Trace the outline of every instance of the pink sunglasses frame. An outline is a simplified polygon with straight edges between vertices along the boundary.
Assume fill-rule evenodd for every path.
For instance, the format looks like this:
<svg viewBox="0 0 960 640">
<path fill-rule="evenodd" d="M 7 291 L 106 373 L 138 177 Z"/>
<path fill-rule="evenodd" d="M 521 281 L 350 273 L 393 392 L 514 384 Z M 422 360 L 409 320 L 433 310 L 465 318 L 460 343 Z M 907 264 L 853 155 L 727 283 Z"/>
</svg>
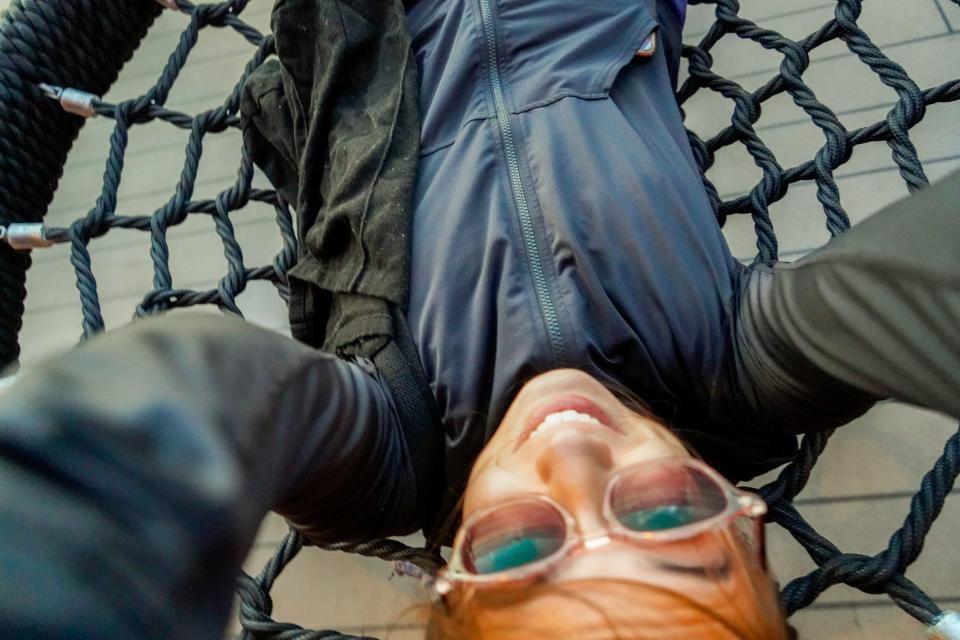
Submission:
<svg viewBox="0 0 960 640">
<path fill-rule="evenodd" d="M 540 494 L 520 495 L 507 502 L 492 506 L 474 513 L 461 527 L 454 540 L 450 562 L 437 576 L 433 589 L 441 598 L 459 584 L 480 587 L 516 585 L 520 586 L 546 578 L 566 558 L 577 551 L 603 546 L 614 539 L 644 547 L 669 542 L 690 539 L 704 532 L 714 530 L 739 516 L 749 517 L 757 525 L 760 553 L 764 555 L 763 526 L 761 519 L 768 511 L 765 502 L 756 494 L 736 488 L 716 471 L 701 461 L 692 458 L 670 457 L 628 465 L 611 476 L 605 491 L 604 504 L 605 529 L 597 535 L 585 536 L 581 534 L 575 518 L 557 502 L 548 496 Z M 618 482 L 635 469 L 658 464 L 679 464 L 703 473 L 723 491 L 727 503 L 722 511 L 702 521 L 666 530 L 646 532 L 638 532 L 625 527 L 614 514 L 611 497 Z M 532 499 L 542 501 L 557 511 L 564 520 L 566 536 L 560 548 L 548 556 L 518 568 L 487 574 L 476 574 L 468 572 L 463 557 L 467 533 L 471 524 L 485 516 L 506 506 Z"/>
</svg>

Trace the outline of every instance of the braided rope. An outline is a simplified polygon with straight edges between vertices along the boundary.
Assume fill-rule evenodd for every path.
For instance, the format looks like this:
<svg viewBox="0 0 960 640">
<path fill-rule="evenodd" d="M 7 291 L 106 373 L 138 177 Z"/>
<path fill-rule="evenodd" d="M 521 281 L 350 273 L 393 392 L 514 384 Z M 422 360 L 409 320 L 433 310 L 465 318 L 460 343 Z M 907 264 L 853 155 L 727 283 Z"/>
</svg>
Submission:
<svg viewBox="0 0 960 640">
<path fill-rule="evenodd" d="M 841 205 L 832 172 L 849 159 L 854 147 L 869 142 L 884 141 L 891 147 L 893 159 L 909 189 L 914 190 L 929 183 L 907 132 L 923 118 L 927 104 L 960 100 L 960 78 L 922 92 L 898 64 L 886 57 L 856 23 L 863 0 L 839 0 L 832 20 L 800 41 L 794 41 L 739 16 L 739 2 L 735 0 L 695 0 L 690 4 L 716 4 L 716 20 L 698 45 L 684 45 L 683 55 L 688 61 L 689 77 L 677 93 L 681 105 L 700 89 L 709 89 L 733 100 L 735 106 L 731 124 L 705 142 L 688 129 L 688 134 L 695 157 L 704 175 L 704 183 L 721 225 L 730 213 L 751 213 L 757 234 L 757 261 L 769 264 L 777 260 L 777 243 L 769 217 L 769 206 L 784 197 L 790 184 L 803 180 L 815 180 L 818 198 L 825 210 L 829 232 L 834 236 L 850 228 L 849 220 Z M 898 99 L 883 121 L 848 132 L 831 109 L 817 100 L 815 94 L 803 83 L 801 75 L 808 65 L 810 50 L 838 38 L 887 85 L 896 91 Z M 812 160 L 786 170 L 781 167 L 772 151 L 759 139 L 753 127 L 760 116 L 762 103 L 786 91 L 795 104 L 807 113 L 827 140 Z M 753 93 L 748 92 L 735 82 L 718 75 L 711 69 L 713 62 L 710 51 L 723 36 L 730 33 L 781 53 L 783 60 L 778 74 Z M 723 202 L 705 174 L 714 164 L 716 151 L 738 142 L 742 144 L 763 173 L 761 180 L 747 195 Z"/>
<path fill-rule="evenodd" d="M 82 125 L 82 119 L 66 113 L 43 95 L 38 85 L 43 82 L 54 85 L 75 84 L 98 94 L 108 89 L 160 11 L 154 3 L 100 2 L 93 0 L 58 0 L 52 3 L 33 0 L 14 0 L 0 22 L 0 127 L 0 218 L 5 222 L 38 222 L 52 199 L 68 152 Z M 22 322 L 26 271 L 30 264 L 30 254 L 15 251 L 4 243 L 0 247 L 0 367 L 16 363 L 19 353 L 17 337 Z"/>
<path fill-rule="evenodd" d="M 212 199 L 192 200 L 205 137 L 237 126 L 241 89 L 249 73 L 274 52 L 274 42 L 239 18 L 249 0 L 235 0 L 206 4 L 175 0 L 174 5 L 190 19 L 156 84 L 143 95 L 115 104 L 93 99 L 92 110 L 115 121 L 101 194 L 91 211 L 66 228 L 46 228 L 45 237 L 52 242 L 70 243 L 83 315 L 83 337 L 105 330 L 88 245 L 114 228 L 136 229 L 150 234 L 153 287 L 135 308 L 136 317 L 199 304 L 214 304 L 226 313 L 241 315 L 235 300 L 251 280 L 269 280 L 287 300 L 286 272 L 295 262 L 297 245 L 289 206 L 272 191 L 252 188 L 253 164 L 244 149 L 234 183 Z M 779 247 L 768 209 L 796 182 L 814 181 L 830 235 L 840 234 L 851 226 L 841 202 L 834 171 L 849 159 L 856 145 L 883 140 L 910 191 L 924 186 L 928 181 L 909 134 L 931 104 L 960 100 L 960 79 L 922 90 L 897 63 L 885 56 L 858 24 L 862 0 L 838 0 L 832 19 L 801 40 L 792 40 L 740 16 L 738 0 L 694 0 L 690 3 L 715 5 L 715 21 L 698 44 L 683 47 L 690 75 L 677 94 L 681 105 L 700 90 L 714 91 L 735 103 L 730 125 L 705 140 L 688 130 L 688 138 L 703 175 L 704 186 L 721 225 L 732 214 L 750 214 L 757 236 L 756 262 L 775 263 Z M 0 119 L 0 217 L 4 222 L 37 221 L 52 197 L 67 151 L 82 122 L 43 97 L 36 84 L 69 85 L 97 94 L 104 93 L 156 15 L 159 6 L 148 0 L 112 3 L 90 0 L 60 0 L 56 3 L 15 0 L 0 29 L 0 102 L 6 116 Z M 919 557 L 927 534 L 960 472 L 960 431 L 948 440 L 933 469 L 925 476 L 902 526 L 891 536 L 887 549 L 873 556 L 843 552 L 812 528 L 793 505 L 831 434 L 805 436 L 798 457 L 760 492 L 769 505 L 769 519 L 787 529 L 815 562 L 818 568 L 787 583 L 780 596 L 790 614 L 808 605 L 832 584 L 844 583 L 870 593 L 887 593 L 900 608 L 929 625 L 944 612 L 903 573 Z M 157 120 L 189 131 L 184 163 L 172 197 L 150 215 L 118 216 L 116 206 L 130 127 Z M 802 80 L 813 49 L 838 39 L 898 97 L 882 121 L 850 131 Z M 165 107 L 166 99 L 205 27 L 231 28 L 255 48 L 244 73 L 223 104 L 194 116 Z M 270 590 L 281 571 L 304 547 L 304 538 L 291 531 L 258 576 L 241 575 L 237 585 L 242 640 L 348 640 L 356 637 L 330 630 L 316 631 L 272 620 Z M 170 269 L 167 233 L 193 215 L 211 216 L 229 266 L 215 289 L 200 291 L 176 288 Z M 825 141 L 811 160 L 785 169 L 754 129 L 765 101 L 785 92 L 822 132 Z M 753 93 L 713 71 L 711 49 L 729 33 L 783 56 L 778 72 Z M 252 201 L 272 205 L 284 244 L 270 265 L 247 268 L 229 215 Z M 15 340 L 23 310 L 23 277 L 30 256 L 1 247 L 0 256 L 0 359 L 15 362 L 19 348 Z M 749 193 L 724 202 L 707 175 L 720 149 L 740 143 L 763 173 Z M 325 545 L 324 549 L 411 562 L 433 572 L 443 564 L 438 556 L 391 540 Z"/>
<path fill-rule="evenodd" d="M 826 226 L 832 237 L 849 229 L 850 221 L 840 202 L 833 171 L 849 159 L 856 145 L 883 140 L 890 146 L 893 159 L 910 192 L 929 184 L 908 131 L 923 118 L 927 105 L 960 99 L 960 78 L 922 91 L 899 65 L 884 55 L 857 24 L 862 0 L 838 0 L 833 19 L 800 41 L 794 41 L 739 16 L 738 0 L 693 0 L 692 4 L 714 4 L 716 20 L 697 46 L 684 45 L 683 56 L 688 60 L 689 78 L 677 93 L 681 105 L 702 88 L 715 91 L 735 102 L 731 125 L 704 142 L 692 130 L 687 132 L 709 196 L 721 225 L 731 213 L 750 213 L 757 235 L 757 262 L 769 264 L 777 260 L 777 244 L 769 214 L 769 206 L 785 196 L 790 183 L 813 179 L 826 216 Z M 831 433 L 805 436 L 797 459 L 783 470 L 778 479 L 759 490 L 769 506 L 768 519 L 783 526 L 802 545 L 819 568 L 786 584 L 780 596 L 788 615 L 808 605 L 832 584 L 844 583 L 868 593 L 887 593 L 897 605 L 926 625 L 934 623 L 944 612 L 903 573 L 921 553 L 925 536 L 940 513 L 960 471 L 960 432 L 949 439 L 933 469 L 925 476 L 903 526 L 892 535 L 886 550 L 872 557 L 842 552 L 808 523 L 790 503 L 805 484 Z M 800 77 L 809 64 L 809 51 L 833 39 L 839 39 L 888 86 L 896 90 L 897 100 L 883 121 L 848 132 L 830 108 L 820 102 Z M 785 91 L 823 133 L 825 142 L 812 160 L 784 170 L 771 150 L 758 138 L 753 126 L 760 117 L 762 103 Z M 710 51 L 722 37 L 730 32 L 783 55 L 779 73 L 753 93 L 713 71 Z M 717 150 L 741 142 L 763 174 L 749 194 L 724 202 L 705 173 L 714 165 Z"/>
<path fill-rule="evenodd" d="M 282 570 L 299 552 L 307 542 L 298 532 L 291 530 L 277 548 L 273 556 L 255 579 L 242 571 L 238 584 L 237 590 L 240 601 L 239 618 L 243 631 L 238 640 L 252 640 L 256 638 L 282 638 L 286 640 L 348 640 L 355 637 L 328 630 L 320 631 L 308 630 L 290 623 L 277 623 L 270 618 L 272 603 L 269 593 L 274 581 Z M 444 564 L 442 558 L 424 549 L 412 548 L 397 541 L 388 539 L 361 543 L 336 543 L 318 546 L 326 551 L 340 551 L 392 561 L 408 561 L 432 573 L 438 571 Z"/>
</svg>

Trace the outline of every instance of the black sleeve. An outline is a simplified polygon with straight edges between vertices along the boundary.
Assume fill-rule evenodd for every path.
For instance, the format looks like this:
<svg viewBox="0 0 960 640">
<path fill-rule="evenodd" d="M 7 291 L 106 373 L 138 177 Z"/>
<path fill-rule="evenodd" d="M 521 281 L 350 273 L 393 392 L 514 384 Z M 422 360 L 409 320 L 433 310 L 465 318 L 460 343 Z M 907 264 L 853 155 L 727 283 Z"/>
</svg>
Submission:
<svg viewBox="0 0 960 640">
<path fill-rule="evenodd" d="M 785 429 L 798 432 L 836 427 L 865 412 L 878 399 L 892 397 L 960 417 L 960 172 L 954 172 L 942 181 L 888 207 L 859 224 L 818 251 L 793 264 L 754 269 L 745 277 L 734 323 L 734 354 L 741 397 L 759 414 Z"/>
<path fill-rule="evenodd" d="M 25 371 L 0 396 L 0 613 L 5 638 L 53 639 L 221 638 L 236 573 L 267 510 L 274 508 L 316 540 L 362 539 L 411 530 L 417 489 L 389 394 L 373 373 L 237 320 L 197 315 L 143 321 L 95 339 L 69 353 Z"/>
</svg>

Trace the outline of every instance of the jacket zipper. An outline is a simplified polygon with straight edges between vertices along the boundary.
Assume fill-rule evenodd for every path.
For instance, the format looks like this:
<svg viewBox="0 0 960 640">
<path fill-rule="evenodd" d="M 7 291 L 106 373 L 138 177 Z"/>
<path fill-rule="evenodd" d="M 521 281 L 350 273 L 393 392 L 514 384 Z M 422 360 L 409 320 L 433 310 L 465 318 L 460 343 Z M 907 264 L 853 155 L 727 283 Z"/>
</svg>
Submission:
<svg viewBox="0 0 960 640">
<path fill-rule="evenodd" d="M 498 41 L 494 20 L 491 0 L 479 0 L 481 19 L 487 50 L 488 73 L 493 94 L 497 121 L 508 167 L 512 190 L 520 224 L 527 260 L 531 268 L 538 303 L 550 341 L 556 366 L 561 367 L 567 364 L 564 341 L 554 302 L 548 283 L 523 185 L 511 123 L 499 67 L 498 50 Z"/>
</svg>

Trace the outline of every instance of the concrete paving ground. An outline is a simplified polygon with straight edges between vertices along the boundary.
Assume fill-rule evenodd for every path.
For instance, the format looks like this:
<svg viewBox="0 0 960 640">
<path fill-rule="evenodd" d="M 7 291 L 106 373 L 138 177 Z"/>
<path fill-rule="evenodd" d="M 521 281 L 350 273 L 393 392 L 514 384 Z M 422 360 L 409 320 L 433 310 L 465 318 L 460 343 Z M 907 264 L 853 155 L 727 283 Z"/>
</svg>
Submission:
<svg viewBox="0 0 960 640">
<path fill-rule="evenodd" d="M 956 426 L 956 419 L 887 401 L 838 433 L 798 503 L 813 524 L 845 550 L 868 554 L 881 550 L 906 513 L 910 496 Z M 276 617 L 306 626 L 337 629 L 400 640 L 422 637 L 417 608 L 423 596 L 403 580 L 389 580 L 390 568 L 385 562 L 307 549 L 282 576 L 273 591 Z M 859 23 L 888 56 L 902 65 L 923 89 L 960 76 L 960 7 L 948 0 L 867 0 Z M 69 348 L 79 336 L 81 323 L 79 300 L 65 245 L 34 252 L 23 334 L 23 361 L 27 364 Z M 802 638 L 852 640 L 922 638 L 923 628 L 883 598 L 837 586 L 792 619 Z M 815 50 L 804 79 L 850 130 L 882 119 L 896 95 L 838 41 Z M 172 193 L 184 158 L 185 133 L 159 123 L 133 130 L 120 197 L 121 214 L 149 214 Z M 140 232 L 115 231 L 91 244 L 91 250 L 108 328 L 125 324 L 152 280 L 147 236 Z M 169 106 L 192 113 L 217 105 L 230 90 L 250 54 L 250 46 L 229 30 L 207 29 L 170 97 Z M 99 191 L 111 122 L 96 118 L 85 127 L 73 151 L 46 222 L 61 226 L 88 211 Z M 842 201 L 855 222 L 906 194 L 886 144 L 859 146 L 850 162 L 836 173 Z M 923 555 L 907 574 L 945 607 L 960 608 L 960 553 L 955 545 L 960 524 L 960 501 L 953 495 L 930 535 Z M 180 287 L 213 287 L 226 270 L 221 247 L 208 220 L 191 220 L 170 233 L 174 282 Z M 785 167 L 811 158 L 824 138 L 785 94 L 765 104 L 757 129 Z M 813 184 L 798 184 L 772 209 L 784 259 L 793 259 L 826 241 L 827 235 Z M 960 103 L 933 106 L 911 134 L 931 180 L 960 165 Z M 107 99 L 129 98 L 153 84 L 186 21 L 182 15 L 167 13 L 157 23 Z M 742 0 L 741 14 L 795 39 L 810 33 L 829 19 L 836 3 L 820 0 Z M 752 90 L 775 75 L 781 56 L 730 36 L 714 49 L 715 69 Z M 234 180 L 239 155 L 240 135 L 231 132 L 208 139 L 195 197 L 211 197 Z M 269 209 L 252 205 L 233 217 L 248 264 L 267 264 L 281 243 Z M 723 151 L 710 175 L 724 196 L 745 193 L 761 175 L 742 147 Z M 284 332 L 286 311 L 270 285 L 254 283 L 239 300 L 250 321 Z M 769 528 L 771 566 L 783 583 L 815 566 L 781 530 Z M 708 135 L 729 121 L 733 104 L 703 91 L 686 106 L 688 126 Z M 735 255 L 749 261 L 755 250 L 750 219 L 737 215 L 724 229 Z M 247 565 L 257 571 L 286 530 L 278 517 L 268 517 Z M 710 23 L 710 7 L 698 6 L 690 9 L 686 41 L 695 41 Z M 253 0 L 244 16 L 257 27 L 268 28 L 270 0 Z"/>
</svg>

